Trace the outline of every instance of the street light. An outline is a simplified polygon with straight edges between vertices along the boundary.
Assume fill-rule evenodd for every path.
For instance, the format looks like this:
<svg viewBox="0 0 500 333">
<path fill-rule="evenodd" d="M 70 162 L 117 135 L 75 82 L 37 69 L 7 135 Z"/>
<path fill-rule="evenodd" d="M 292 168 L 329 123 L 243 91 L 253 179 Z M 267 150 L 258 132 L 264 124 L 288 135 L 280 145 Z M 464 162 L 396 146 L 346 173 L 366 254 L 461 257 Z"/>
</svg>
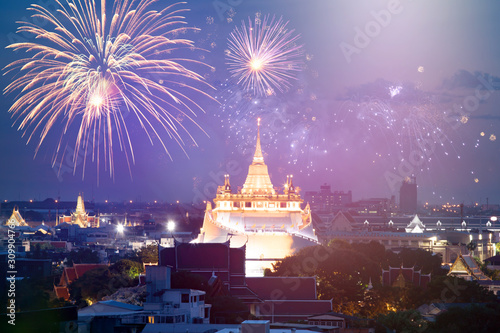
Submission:
<svg viewBox="0 0 500 333">
<path fill-rule="evenodd" d="M 175 229 L 176 225 L 174 221 L 168 221 L 167 226 L 167 230 L 172 233 Z"/>
<path fill-rule="evenodd" d="M 124 231 L 124 225 L 120 224 L 117 224 L 117 225 L 116 229 L 118 233 L 122 234 Z"/>
</svg>

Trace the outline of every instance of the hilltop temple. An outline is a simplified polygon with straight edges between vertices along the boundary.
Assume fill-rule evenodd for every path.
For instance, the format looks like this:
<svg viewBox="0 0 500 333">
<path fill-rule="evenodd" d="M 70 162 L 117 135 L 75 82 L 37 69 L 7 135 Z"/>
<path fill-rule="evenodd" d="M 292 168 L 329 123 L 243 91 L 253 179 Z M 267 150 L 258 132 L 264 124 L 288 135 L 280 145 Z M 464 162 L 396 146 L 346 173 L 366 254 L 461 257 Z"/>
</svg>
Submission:
<svg viewBox="0 0 500 333">
<path fill-rule="evenodd" d="M 199 237 L 193 242 L 204 243 L 224 243 L 229 241 L 232 248 L 238 248 L 246 245 L 246 276 L 262 276 L 265 268 L 271 268 L 273 263 L 290 255 L 300 248 L 317 244 L 318 240 L 312 225 L 312 219 L 309 204 L 302 210 L 301 205 L 303 201 L 299 194 L 299 189 L 293 185 L 293 176 L 287 176 L 287 180 L 282 193 L 272 184 L 262 152 L 260 140 L 260 122 L 259 120 L 255 152 L 243 187 L 234 194 L 229 179 L 229 175 L 225 175 L 225 182 L 223 186 L 219 186 L 214 200 L 215 208 L 211 202 L 207 202 L 203 225 Z"/>
</svg>

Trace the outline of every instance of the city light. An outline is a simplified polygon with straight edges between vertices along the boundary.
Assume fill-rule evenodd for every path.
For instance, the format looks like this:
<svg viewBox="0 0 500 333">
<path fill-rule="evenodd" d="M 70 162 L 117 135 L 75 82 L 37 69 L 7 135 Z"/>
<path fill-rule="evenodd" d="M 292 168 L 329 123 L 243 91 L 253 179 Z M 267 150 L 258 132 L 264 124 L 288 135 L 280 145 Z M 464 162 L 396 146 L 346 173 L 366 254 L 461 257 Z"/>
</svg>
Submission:
<svg viewBox="0 0 500 333">
<path fill-rule="evenodd" d="M 125 228 L 124 229 L 124 225 L 120 224 L 118 224 L 116 228 L 117 232 L 119 233 L 123 233 Z"/>
<path fill-rule="evenodd" d="M 169 232 L 173 232 L 175 230 L 176 226 L 175 222 L 173 221 L 168 221 L 167 225 L 167 229 Z"/>
</svg>

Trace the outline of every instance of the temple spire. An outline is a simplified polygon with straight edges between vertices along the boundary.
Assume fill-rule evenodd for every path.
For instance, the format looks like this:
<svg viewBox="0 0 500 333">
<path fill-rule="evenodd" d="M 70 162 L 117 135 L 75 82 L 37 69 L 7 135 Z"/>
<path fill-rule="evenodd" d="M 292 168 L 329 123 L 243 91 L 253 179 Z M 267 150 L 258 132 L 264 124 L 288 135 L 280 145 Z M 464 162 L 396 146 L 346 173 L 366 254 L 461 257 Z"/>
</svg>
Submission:
<svg viewBox="0 0 500 333">
<path fill-rule="evenodd" d="M 268 171 L 267 166 L 264 162 L 261 146 L 260 139 L 260 118 L 258 118 L 258 128 L 256 146 L 255 152 L 253 157 L 253 161 L 249 167 L 249 171 L 245 182 L 241 191 L 242 194 L 257 194 L 264 195 L 275 194 L 275 191 L 270 179 Z"/>
<path fill-rule="evenodd" d="M 261 118 L 258 118 L 258 129 L 257 136 L 256 149 L 254 155 L 252 164 L 263 164 L 264 162 L 261 146 L 260 137 L 260 122 Z"/>
<path fill-rule="evenodd" d="M 79 193 L 77 200 L 77 205 L 75 213 L 78 214 L 85 214 L 85 208 L 83 198 L 81 193 Z"/>
</svg>

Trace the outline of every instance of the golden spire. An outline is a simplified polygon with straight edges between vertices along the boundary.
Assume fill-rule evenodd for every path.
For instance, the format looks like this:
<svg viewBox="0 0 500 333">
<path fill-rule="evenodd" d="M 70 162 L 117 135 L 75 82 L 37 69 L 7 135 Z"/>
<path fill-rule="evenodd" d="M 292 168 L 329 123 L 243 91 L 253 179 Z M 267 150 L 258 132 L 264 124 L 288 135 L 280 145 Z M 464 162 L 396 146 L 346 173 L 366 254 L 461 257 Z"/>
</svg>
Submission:
<svg viewBox="0 0 500 333">
<path fill-rule="evenodd" d="M 258 129 L 257 136 L 256 147 L 252 163 L 249 167 L 249 171 L 241 192 L 242 194 L 265 195 L 275 194 L 275 191 L 270 179 L 267 166 L 264 162 L 261 146 L 260 139 L 260 118 L 258 118 Z"/>
<path fill-rule="evenodd" d="M 83 198 L 81 193 L 79 193 L 77 200 L 77 205 L 76 209 L 75 214 L 79 215 L 81 214 L 85 214 L 85 208 Z"/>
<path fill-rule="evenodd" d="M 264 164 L 264 161 L 261 147 L 260 138 L 260 122 L 261 118 L 258 118 L 258 127 L 257 138 L 256 147 L 254 155 L 252 164 Z"/>
</svg>

